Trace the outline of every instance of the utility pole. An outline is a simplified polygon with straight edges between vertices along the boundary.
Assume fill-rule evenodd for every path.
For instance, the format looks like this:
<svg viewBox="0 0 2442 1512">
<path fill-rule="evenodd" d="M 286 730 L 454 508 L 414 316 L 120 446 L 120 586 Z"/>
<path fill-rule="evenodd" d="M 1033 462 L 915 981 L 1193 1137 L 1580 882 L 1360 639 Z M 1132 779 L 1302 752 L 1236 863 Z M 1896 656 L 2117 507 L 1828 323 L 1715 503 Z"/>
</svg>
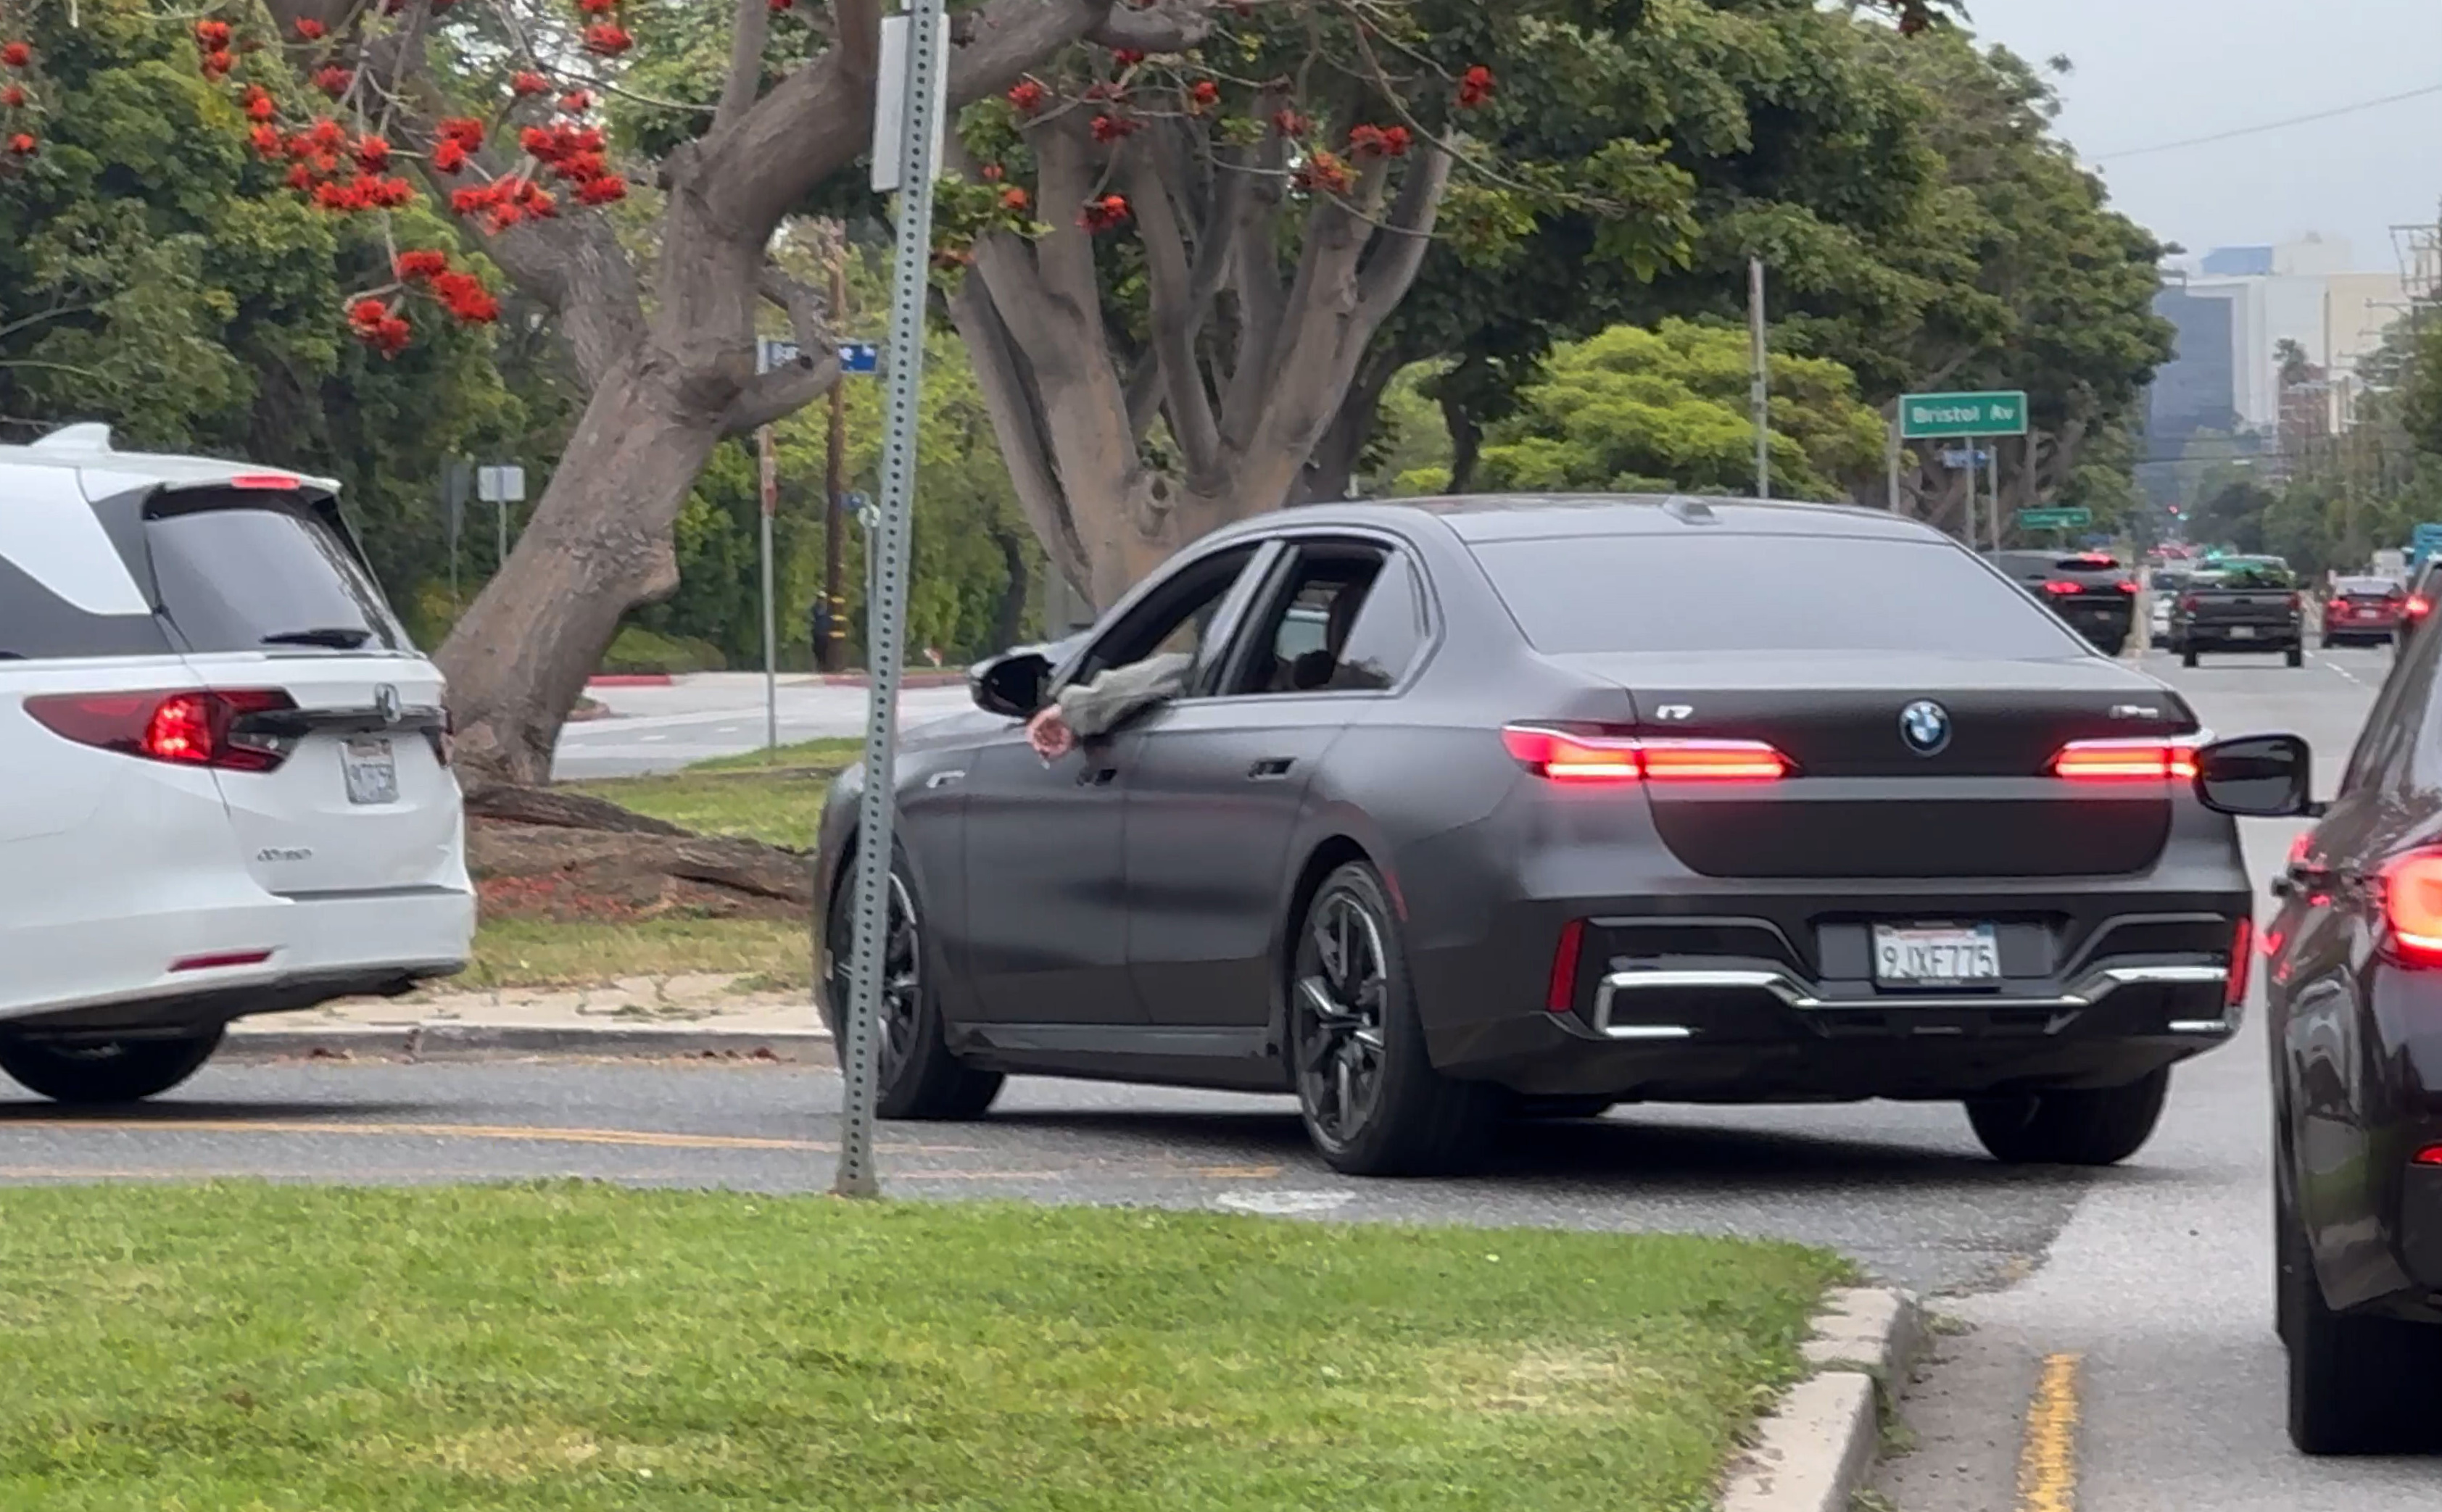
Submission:
<svg viewBox="0 0 2442 1512">
<path fill-rule="evenodd" d="M 1894 514 L 1901 512 L 1902 428 L 1899 411 L 1902 401 L 1894 399 L 1893 415 L 1888 431 L 1886 451 L 1887 474 L 1886 508 Z"/>
<path fill-rule="evenodd" d="M 884 18 L 876 91 L 872 188 L 897 194 L 892 296 L 880 491 L 875 527 L 869 534 L 868 659 L 871 675 L 856 856 L 852 985 L 840 1023 L 844 1095 L 836 1195 L 878 1196 L 873 1142 L 878 1090 L 877 1040 L 891 915 L 897 705 L 903 656 L 908 556 L 921 396 L 936 172 L 941 155 L 949 46 L 944 0 L 909 0 L 902 14 Z"/>
<path fill-rule="evenodd" d="M 776 449 L 774 427 L 768 423 L 757 428 L 759 488 L 759 556 L 762 634 L 766 679 L 767 760 L 774 758 L 777 748 L 776 690 L 776 614 L 775 599 L 775 527 L 777 501 Z M 772 352 L 769 342 L 758 337 L 756 347 L 758 373 L 770 371 Z"/>
<path fill-rule="evenodd" d="M 846 530 L 845 513 L 847 398 L 845 375 L 829 395 L 829 412 L 826 460 L 826 559 L 822 643 L 814 647 L 818 666 L 824 671 L 839 671 L 844 648 L 845 617 L 842 592 Z M 830 272 L 830 318 L 834 331 L 844 328 L 847 301 L 846 249 L 843 246 Z"/>
<path fill-rule="evenodd" d="M 1991 439 L 1990 446 L 1985 454 L 1988 485 L 1987 490 L 1991 510 L 1991 545 L 1996 552 L 2002 547 L 2002 512 L 1998 480 L 1997 457 L 2002 439 L 1996 436 Z"/>
<path fill-rule="evenodd" d="M 1751 404 L 1755 434 L 1757 499 L 1770 500 L 1770 446 L 1764 264 L 1759 256 L 1749 258 L 1749 307 L 1752 357 Z"/>
</svg>

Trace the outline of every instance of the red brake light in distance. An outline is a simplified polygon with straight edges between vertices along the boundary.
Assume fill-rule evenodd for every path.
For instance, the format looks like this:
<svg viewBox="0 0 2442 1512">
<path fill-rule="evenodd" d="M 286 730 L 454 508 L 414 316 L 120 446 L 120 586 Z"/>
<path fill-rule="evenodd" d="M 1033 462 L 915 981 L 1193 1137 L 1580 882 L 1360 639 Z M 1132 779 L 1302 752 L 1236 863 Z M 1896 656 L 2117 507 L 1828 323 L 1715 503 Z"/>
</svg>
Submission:
<svg viewBox="0 0 2442 1512">
<path fill-rule="evenodd" d="M 2199 600 L 2196 594 L 2190 593 L 2182 595 L 2178 601 L 2178 606 L 2181 610 L 2193 613 L 2198 606 Z"/>
<path fill-rule="evenodd" d="M 2235 923 L 2226 979 L 2224 1007 L 2235 1010 L 2244 1004 L 2250 984 L 2253 952 L 2251 920 L 2242 916 Z"/>
<path fill-rule="evenodd" d="M 1584 920 L 1573 919 L 1564 923 L 1556 950 L 1549 978 L 1546 1007 L 1552 1013 L 1568 1013 L 1574 1010 L 1576 978 L 1584 934 Z"/>
<path fill-rule="evenodd" d="M 2397 956 L 2411 965 L 2442 966 L 2442 851 L 2416 851 L 2396 858 L 2381 868 L 2378 878 L 2389 942 Z"/>
<path fill-rule="evenodd" d="M 2412 619 L 2420 619 L 2431 611 L 2432 604 L 2426 597 L 2420 594 L 2412 594 L 2406 599 L 2401 612 Z"/>
<path fill-rule="evenodd" d="M 2062 748 L 2051 763 L 2051 774 L 2069 780 L 2091 781 L 2164 781 L 2194 778 L 2197 773 L 2195 746 L 2173 740 L 2137 738 L 2073 741 Z"/>
<path fill-rule="evenodd" d="M 2288 593 L 2287 599 L 2287 607 L 2294 610 L 2301 608 L 2303 601 L 2302 596 L 2299 592 L 2293 592 Z"/>
<path fill-rule="evenodd" d="M 1714 739 L 1644 739 L 1624 737 L 1575 735 L 1536 726 L 1511 724 L 1502 731 L 1504 746 L 1518 762 L 1547 780 L 1572 782 L 1773 781 L 1791 774 L 1790 761 L 1771 745 L 1763 741 Z"/>
<path fill-rule="evenodd" d="M 296 708 L 287 693 L 277 690 L 185 690 L 181 691 L 38 696 L 25 701 L 27 714 L 54 733 L 78 743 L 163 762 L 248 772 L 276 770 L 287 757 L 285 748 L 244 739 L 232 728 L 244 715 Z"/>
<path fill-rule="evenodd" d="M 2124 579 L 2118 582 L 2114 585 L 2119 592 L 2134 595 L 2139 590 L 2139 585 L 2133 580 Z"/>
<path fill-rule="evenodd" d="M 2042 584 L 2042 588 L 2045 592 L 2056 595 L 2067 595 L 2079 593 L 2083 591 L 2081 585 L 2072 581 L 2063 580 L 2050 580 Z"/>
</svg>

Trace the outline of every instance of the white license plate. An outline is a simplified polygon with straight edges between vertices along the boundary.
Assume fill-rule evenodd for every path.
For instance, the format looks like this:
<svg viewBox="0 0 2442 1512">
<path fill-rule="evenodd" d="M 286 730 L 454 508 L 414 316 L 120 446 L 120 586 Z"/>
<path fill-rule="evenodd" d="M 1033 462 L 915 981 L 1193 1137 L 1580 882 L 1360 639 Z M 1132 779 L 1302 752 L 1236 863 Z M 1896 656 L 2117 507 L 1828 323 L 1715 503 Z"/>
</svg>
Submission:
<svg viewBox="0 0 2442 1512">
<path fill-rule="evenodd" d="M 346 740 L 340 753 L 348 799 L 355 805 L 376 805 L 395 803 L 399 798 L 397 770 L 391 741 L 385 738 L 354 738 Z"/>
<path fill-rule="evenodd" d="M 1990 924 L 1964 926 L 1874 926 L 1873 933 L 1875 976 L 1881 983 L 1938 985 L 1997 981 L 2000 977 L 1996 929 Z"/>
<path fill-rule="evenodd" d="M 2255 631 L 2252 627 L 2243 626 L 2236 626 L 2229 628 L 2229 633 L 2232 639 L 2249 639 L 2254 637 Z"/>
</svg>

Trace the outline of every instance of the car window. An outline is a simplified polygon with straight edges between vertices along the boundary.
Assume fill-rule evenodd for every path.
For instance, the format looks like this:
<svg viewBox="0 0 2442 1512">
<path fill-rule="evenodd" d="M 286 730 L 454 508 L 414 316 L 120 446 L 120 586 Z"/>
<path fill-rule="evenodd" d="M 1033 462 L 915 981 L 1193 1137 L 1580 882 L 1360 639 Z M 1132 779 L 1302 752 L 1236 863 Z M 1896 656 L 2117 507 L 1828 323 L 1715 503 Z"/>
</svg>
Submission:
<svg viewBox="0 0 2442 1512">
<path fill-rule="evenodd" d="M 1368 593 L 1352 625 L 1328 686 L 1336 690 L 1385 690 L 1396 685 L 1414 664 L 1428 638 L 1421 588 L 1412 564 L 1402 556 L 1388 564 Z"/>
<path fill-rule="evenodd" d="M 148 509 L 144 529 L 163 612 L 191 650 L 207 653 L 268 649 L 295 652 L 403 649 L 409 643 L 378 587 L 339 530 L 309 505 L 283 496 L 209 493 L 169 495 Z"/>
<path fill-rule="evenodd" d="M 1637 535 L 1493 541 L 1477 544 L 1473 552 L 1531 645 L 1547 653 L 1618 651 L 1925 651 L 2009 659 L 2056 659 L 2093 653 L 2063 622 L 1973 555 L 1948 541 L 1906 537 Z M 1724 600 L 1721 584 L 1740 584 L 1735 604 Z"/>
<path fill-rule="evenodd" d="M 1212 649 L 1208 643 L 1213 621 L 1255 555 L 1256 547 L 1246 546 L 1216 553 L 1181 568 L 1099 639 L 1068 681 L 1083 683 L 1112 668 L 1130 665 L 1155 656 L 1183 654 L 1200 663 Z"/>
<path fill-rule="evenodd" d="M 91 612 L 4 556 L 0 556 L 0 661 L 38 660 L 168 654 L 172 649 L 164 628 L 153 615 Z"/>
<path fill-rule="evenodd" d="M 1350 635 L 1384 566 L 1387 554 L 1377 547 L 1332 543 L 1299 546 L 1261 614 L 1252 620 L 1245 652 L 1226 682 L 1225 692 L 1234 695 L 1320 691 L 1334 685 Z"/>
</svg>

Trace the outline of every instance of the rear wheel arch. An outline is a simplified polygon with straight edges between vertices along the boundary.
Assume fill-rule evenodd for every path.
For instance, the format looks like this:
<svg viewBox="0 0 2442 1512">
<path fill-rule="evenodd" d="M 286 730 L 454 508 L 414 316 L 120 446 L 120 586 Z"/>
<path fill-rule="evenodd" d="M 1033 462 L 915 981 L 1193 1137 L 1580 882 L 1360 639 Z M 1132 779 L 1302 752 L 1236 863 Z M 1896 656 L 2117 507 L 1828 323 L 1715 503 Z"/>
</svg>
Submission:
<svg viewBox="0 0 2442 1512">
<path fill-rule="evenodd" d="M 1340 832 L 1324 837 L 1309 850 L 1289 891 L 1286 906 L 1279 918 L 1273 944 L 1268 1031 L 1270 1044 L 1286 1070 L 1288 1048 L 1287 998 L 1292 987 L 1298 934 L 1313 901 L 1330 876 L 1343 865 L 1360 862 L 1374 866 L 1383 877 L 1395 907 L 1399 905 L 1397 889 L 1376 859 L 1355 838 Z"/>
</svg>

